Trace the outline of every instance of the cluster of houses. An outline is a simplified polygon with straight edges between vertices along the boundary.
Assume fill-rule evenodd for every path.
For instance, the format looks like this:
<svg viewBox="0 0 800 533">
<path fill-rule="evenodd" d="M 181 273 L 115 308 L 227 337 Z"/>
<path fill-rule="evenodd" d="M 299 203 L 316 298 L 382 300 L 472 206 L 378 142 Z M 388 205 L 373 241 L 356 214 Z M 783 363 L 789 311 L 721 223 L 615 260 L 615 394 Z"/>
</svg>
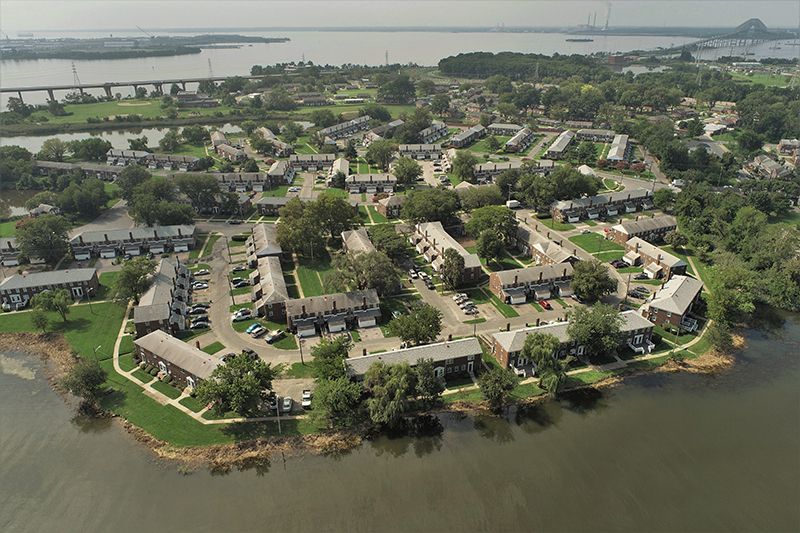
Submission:
<svg viewBox="0 0 800 533">
<path fill-rule="evenodd" d="M 189 301 L 189 292 L 192 275 L 186 266 L 180 262 L 178 258 L 162 258 L 159 263 L 148 288 L 142 296 L 134 310 L 133 320 L 137 338 L 142 337 L 154 331 L 161 330 L 174 334 L 186 329 L 188 321 Z"/>
<path fill-rule="evenodd" d="M 196 227 L 187 225 L 176 225 L 174 226 L 140 227 L 127 229 L 87 231 L 76 234 L 69 242 L 73 257 L 79 261 L 88 260 L 93 257 L 113 258 L 119 255 L 139 256 L 148 252 L 155 254 L 170 252 L 184 252 L 194 248 L 196 241 Z"/>
<path fill-rule="evenodd" d="M 240 147 L 232 145 L 232 144 L 222 131 L 213 131 L 211 134 L 211 144 L 212 148 L 217 155 L 222 158 L 232 162 L 242 161 L 248 158 L 246 154 Z"/>
<path fill-rule="evenodd" d="M 611 143 L 609 151 L 605 158 L 609 161 L 616 162 L 630 161 L 633 150 L 632 146 L 627 135 L 617 135 L 612 130 L 590 129 L 586 128 L 575 131 L 567 130 L 561 133 L 551 144 L 545 151 L 544 158 L 556 160 L 562 159 L 573 142 L 586 142 Z"/>
<path fill-rule="evenodd" d="M 260 127 L 256 131 L 266 140 L 272 144 L 272 152 L 275 157 L 287 157 L 295 152 L 294 146 L 281 140 L 269 129 L 265 127 Z"/>
<path fill-rule="evenodd" d="M 573 292 L 570 286 L 574 266 L 568 262 L 555 265 L 545 265 L 526 268 L 494 272 L 490 274 L 489 283 L 489 288 L 502 302 L 513 305 L 524 303 L 531 299 L 536 300 L 570 296 Z"/>
<path fill-rule="evenodd" d="M 444 261 L 445 250 L 451 248 L 464 258 L 463 283 L 475 283 L 481 276 L 481 264 L 477 255 L 467 252 L 450 234 L 446 232 L 441 223 L 437 221 L 416 224 L 414 233 L 409 238 L 410 242 L 432 267 L 437 272 L 441 272 Z"/>
<path fill-rule="evenodd" d="M 78 268 L 74 269 L 11 275 L 0 282 L 0 303 L 5 310 L 12 311 L 26 307 L 32 298 L 44 291 L 64 289 L 68 291 L 73 299 L 77 300 L 97 294 L 99 282 L 96 268 Z"/>
<path fill-rule="evenodd" d="M 549 208 L 553 219 L 560 221 L 566 221 L 570 223 L 577 222 L 582 218 L 595 219 L 605 215 L 615 216 L 621 213 L 633 213 L 640 209 L 650 209 L 654 207 L 652 200 L 653 193 L 645 189 L 634 189 L 636 190 L 625 191 L 569 200 L 554 201 Z"/>
</svg>

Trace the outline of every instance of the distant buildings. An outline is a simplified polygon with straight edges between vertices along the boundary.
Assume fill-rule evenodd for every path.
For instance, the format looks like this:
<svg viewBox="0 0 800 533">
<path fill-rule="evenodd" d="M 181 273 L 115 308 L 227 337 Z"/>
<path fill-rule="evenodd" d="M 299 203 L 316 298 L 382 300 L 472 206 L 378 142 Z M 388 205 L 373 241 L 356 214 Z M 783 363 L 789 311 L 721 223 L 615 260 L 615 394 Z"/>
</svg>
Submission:
<svg viewBox="0 0 800 533">
<path fill-rule="evenodd" d="M 350 193 L 360 193 L 365 192 L 368 194 L 373 194 L 377 192 L 393 192 L 396 186 L 397 178 L 392 174 L 386 173 L 384 174 L 355 174 L 348 176 L 345 180 L 345 189 Z"/>
<path fill-rule="evenodd" d="M 389 196 L 378 201 L 375 208 L 378 212 L 387 218 L 399 218 L 402 205 L 408 197 L 405 195 L 400 196 L 395 195 L 393 196 Z"/>
<path fill-rule="evenodd" d="M 250 268 L 256 268 L 259 260 L 266 257 L 276 257 L 281 259 L 283 255 L 282 248 L 277 240 L 277 227 L 273 224 L 257 224 L 253 226 L 252 235 L 247 239 L 246 246 L 247 263 Z"/>
<path fill-rule="evenodd" d="M 666 234 L 677 229 L 677 223 L 674 217 L 667 215 L 656 217 L 639 217 L 635 220 L 624 220 L 619 224 L 612 227 L 607 231 L 607 238 L 619 244 L 624 246 L 628 239 L 634 237 L 638 237 L 649 242 L 657 242 L 663 240 Z"/>
<path fill-rule="evenodd" d="M 535 140 L 536 136 L 533 131 L 526 127 L 517 132 L 512 138 L 505 143 L 504 150 L 508 152 L 520 153 L 527 149 Z"/>
<path fill-rule="evenodd" d="M 564 221 L 571 223 L 576 222 L 583 218 L 595 219 L 602 215 L 616 216 L 619 212 L 632 213 L 641 208 L 647 209 L 652 207 L 652 193 L 644 188 L 590 197 L 557 201 L 551 205 L 551 214 L 555 220 Z"/>
<path fill-rule="evenodd" d="M 81 232 L 70 240 L 71 251 L 75 259 L 79 261 L 87 260 L 94 256 L 105 258 L 112 258 L 119 254 L 129 254 L 134 257 L 150 251 L 155 254 L 160 254 L 169 251 L 184 252 L 195 247 L 196 227 L 184 225 L 172 226 L 140 227 L 129 229 Z"/>
<path fill-rule="evenodd" d="M 423 254 L 425 260 L 429 262 L 436 272 L 441 272 L 444 261 L 444 253 L 447 248 L 454 248 L 464 259 L 463 283 L 472 283 L 480 279 L 481 269 L 481 264 L 477 255 L 468 252 L 451 236 L 445 231 L 440 221 L 416 224 L 415 231 L 410 238 L 411 244 L 415 246 L 418 253 Z"/>
<path fill-rule="evenodd" d="M 371 118 L 369 115 L 364 115 L 343 123 L 338 124 L 319 130 L 323 135 L 332 139 L 333 140 L 348 137 L 360 131 L 368 130 L 370 126 Z"/>
<path fill-rule="evenodd" d="M 15 274 L 4 279 L 0 284 L 0 302 L 3 307 L 13 311 L 20 307 L 25 307 L 33 297 L 45 291 L 63 289 L 67 290 L 73 299 L 80 299 L 87 295 L 96 295 L 99 288 L 99 283 L 96 268 L 79 268 L 77 269 L 62 270 L 24 274 Z"/>
<path fill-rule="evenodd" d="M 250 274 L 251 290 L 251 299 L 254 303 L 255 313 L 271 321 L 278 321 L 286 318 L 286 302 L 290 299 L 284 277 L 279 256 L 270 255 L 259 259 L 256 265 L 256 270 Z"/>
<path fill-rule="evenodd" d="M 568 130 L 560 134 L 552 144 L 547 149 L 544 155 L 545 158 L 558 160 L 562 158 L 568 148 L 575 138 L 575 132 Z"/>
<path fill-rule="evenodd" d="M 358 229 L 346 231 L 341 234 L 343 245 L 343 251 L 350 253 L 359 252 L 365 253 L 375 251 L 375 249 L 365 228 L 358 228 Z"/>
<path fill-rule="evenodd" d="M 441 146 L 436 144 L 402 144 L 398 146 L 398 151 L 399 157 L 409 157 L 416 160 L 439 159 L 442 154 Z"/>
<path fill-rule="evenodd" d="M 480 125 L 477 125 L 452 137 L 450 141 L 450 146 L 457 148 L 461 148 L 470 144 L 476 140 L 482 138 L 486 135 L 486 128 Z"/>
<path fill-rule="evenodd" d="M 141 337 L 157 330 L 173 333 L 187 329 L 187 308 L 189 300 L 189 289 L 192 276 L 187 267 L 176 258 L 168 258 L 160 260 L 149 287 L 141 297 L 138 304 L 134 309 L 133 321 L 137 337 Z"/>
<path fill-rule="evenodd" d="M 320 171 L 329 169 L 337 158 L 335 154 L 294 154 L 289 157 L 289 162 L 295 171 Z"/>
<path fill-rule="evenodd" d="M 475 337 L 450 341 L 441 342 L 375 354 L 349 358 L 345 361 L 348 376 L 358 381 L 362 381 L 369 367 L 376 362 L 391 365 L 406 362 L 413 367 L 421 360 L 432 360 L 436 377 L 448 379 L 464 377 L 473 374 L 476 370 L 481 368 L 482 360 L 482 350 L 480 344 Z"/>
<path fill-rule="evenodd" d="M 380 304 L 378 295 L 375 289 L 366 290 L 297 299 L 286 300 L 286 311 L 288 326 L 293 332 L 303 336 L 312 336 L 322 333 L 334 333 L 345 331 L 349 326 L 363 328 L 377 325 L 381 318 Z"/>
</svg>

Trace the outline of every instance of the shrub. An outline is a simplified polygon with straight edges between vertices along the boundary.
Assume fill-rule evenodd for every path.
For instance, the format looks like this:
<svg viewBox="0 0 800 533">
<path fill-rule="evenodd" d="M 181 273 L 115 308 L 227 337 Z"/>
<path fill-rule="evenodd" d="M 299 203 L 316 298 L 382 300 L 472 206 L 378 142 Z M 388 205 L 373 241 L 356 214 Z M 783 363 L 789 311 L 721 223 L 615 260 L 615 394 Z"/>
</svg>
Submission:
<svg viewBox="0 0 800 533">
<path fill-rule="evenodd" d="M 152 368 L 149 372 L 150 375 L 155 376 L 158 374 L 159 370 L 156 368 Z"/>
<path fill-rule="evenodd" d="M 147 365 L 144 361 L 142 361 L 137 364 L 137 365 L 139 368 L 144 370 Z"/>
<path fill-rule="evenodd" d="M 663 338 L 659 335 L 661 334 L 653 333 L 651 339 L 651 343 L 652 341 L 655 346 L 657 346 L 661 343 L 662 339 Z"/>
<path fill-rule="evenodd" d="M 240 242 L 244 242 L 247 240 L 248 236 L 249 235 L 235 235 L 231 237 L 232 242 L 233 241 Z"/>
</svg>

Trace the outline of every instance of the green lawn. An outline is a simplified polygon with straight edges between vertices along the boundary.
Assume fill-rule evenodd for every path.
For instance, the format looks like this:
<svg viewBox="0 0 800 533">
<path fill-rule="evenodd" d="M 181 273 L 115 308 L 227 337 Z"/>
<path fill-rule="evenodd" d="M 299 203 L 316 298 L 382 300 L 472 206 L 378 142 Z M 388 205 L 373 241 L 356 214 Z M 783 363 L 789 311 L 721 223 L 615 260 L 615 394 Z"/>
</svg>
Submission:
<svg viewBox="0 0 800 533">
<path fill-rule="evenodd" d="M 273 343 L 273 346 L 278 349 L 285 350 L 297 350 L 298 347 L 295 335 L 288 335 L 278 341 Z"/>
<path fill-rule="evenodd" d="M 97 300 L 109 300 L 114 298 L 117 292 L 116 279 L 120 272 L 116 271 L 117 272 L 104 272 L 100 274 L 98 278 L 100 285 L 98 293 L 94 298 Z"/>
<path fill-rule="evenodd" d="M 148 383 L 154 379 L 154 376 L 147 373 L 140 369 L 132 371 L 132 375 L 142 382 L 144 383 Z"/>
<path fill-rule="evenodd" d="M 500 301 L 496 296 L 486 289 L 478 289 L 479 292 L 483 292 L 486 296 L 491 304 L 506 318 L 510 318 L 520 316 L 513 307 Z M 470 295 L 470 298 L 473 298 L 469 291 L 465 291 L 466 294 Z M 472 301 L 476 303 L 484 303 L 473 299 Z"/>
<path fill-rule="evenodd" d="M 592 254 L 596 254 L 601 251 L 611 251 L 624 250 L 624 247 L 612 241 L 608 240 L 603 236 L 598 233 L 592 232 L 593 233 L 575 235 L 568 238 L 569 241 L 575 244 L 587 252 Z"/>
<path fill-rule="evenodd" d="M 252 289 L 249 285 L 244 287 L 240 287 L 240 288 L 233 289 L 230 291 L 230 295 L 233 296 L 250 293 Z"/>
<path fill-rule="evenodd" d="M 301 298 L 300 290 L 299 289 L 297 285 L 293 284 L 291 285 L 286 285 L 287 292 L 289 297 L 293 299 L 297 299 Z"/>
<path fill-rule="evenodd" d="M 155 381 L 152 385 L 153 388 L 165 395 L 171 399 L 176 399 L 181 396 L 181 391 L 180 391 L 171 385 L 160 381 Z"/>
<path fill-rule="evenodd" d="M 187 396 L 179 401 L 180 404 L 188 408 L 192 411 L 196 413 L 202 411 L 206 406 L 200 403 L 197 399 L 190 396 Z"/>
<path fill-rule="evenodd" d="M 297 269 L 297 274 L 305 297 L 321 296 L 323 292 L 322 284 L 316 271 L 304 265 L 300 265 Z"/>
<path fill-rule="evenodd" d="M 800 224 L 800 212 L 792 211 L 780 216 L 770 216 L 767 221 L 772 224 L 783 223 L 796 224 L 794 225 Z M 0 236 L 6 236 L 1 234 L 0 234 Z M 1 224 L 0 228 L 2 228 Z"/>
<path fill-rule="evenodd" d="M 222 343 L 217 341 L 209 345 L 204 348 L 202 348 L 202 351 L 212 355 L 224 349 L 225 347 Z"/>
<path fill-rule="evenodd" d="M 124 355 L 120 355 L 119 360 L 120 368 L 124 371 L 128 372 L 134 370 L 136 367 L 132 359 L 132 354 L 129 353 Z"/>
<path fill-rule="evenodd" d="M 15 226 L 18 220 L 13 220 L 6 222 L 0 223 L 0 237 L 4 238 L 7 237 L 11 237 L 15 235 Z"/>
<path fill-rule="evenodd" d="M 555 231 L 570 231 L 575 229 L 575 226 L 573 224 L 565 223 L 557 221 L 551 220 L 542 220 L 542 225 L 546 228 L 551 229 Z"/>
<path fill-rule="evenodd" d="M 595 252 L 594 257 L 602 262 L 606 262 L 610 261 L 614 259 L 621 259 L 624 255 L 624 251 L 610 251 L 606 252 L 596 253 Z"/>
<path fill-rule="evenodd" d="M 367 208 L 363 205 L 359 205 L 359 215 L 361 219 L 362 224 L 366 225 L 371 224 L 371 220 Z"/>
<path fill-rule="evenodd" d="M 288 377 L 298 379 L 308 378 L 312 377 L 312 365 L 308 362 L 305 364 L 297 362 L 292 364 L 289 368 L 284 368 L 284 374 Z"/>
<path fill-rule="evenodd" d="M 219 233 L 211 235 L 201 256 L 199 257 L 204 258 L 210 256 L 213 251 L 213 247 L 215 243 L 221 236 Z"/>
<path fill-rule="evenodd" d="M 382 223 L 387 223 L 388 219 L 377 211 L 372 205 L 367 207 L 374 222 L 379 224 Z"/>
<path fill-rule="evenodd" d="M 94 348 L 100 361 L 111 359 L 117 335 L 121 327 L 126 307 L 110 302 L 92 304 L 93 315 L 88 305 L 74 305 L 70 307 L 66 323 L 56 312 L 47 312 L 46 314 L 50 321 L 47 330 L 64 334 L 69 345 L 85 358 L 94 358 Z M 29 317 L 30 311 L 5 313 L 0 321 L 0 332 L 34 331 Z"/>
<path fill-rule="evenodd" d="M 128 354 L 134 351 L 135 347 L 132 335 L 124 335 L 121 340 L 119 350 L 119 354 Z"/>
</svg>

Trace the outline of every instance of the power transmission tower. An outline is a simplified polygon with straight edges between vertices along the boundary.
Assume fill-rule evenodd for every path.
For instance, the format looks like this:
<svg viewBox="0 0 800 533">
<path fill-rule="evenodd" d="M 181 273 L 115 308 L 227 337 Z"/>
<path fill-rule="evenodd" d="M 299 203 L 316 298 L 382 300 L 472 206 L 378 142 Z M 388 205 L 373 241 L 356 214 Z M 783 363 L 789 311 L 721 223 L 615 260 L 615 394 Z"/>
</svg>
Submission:
<svg viewBox="0 0 800 533">
<path fill-rule="evenodd" d="M 389 65 L 388 54 L 388 50 L 386 50 L 385 53 L 385 63 L 387 67 Z"/>
<path fill-rule="evenodd" d="M 209 78 L 213 78 L 214 76 L 210 58 L 208 58 L 208 74 Z"/>
<path fill-rule="evenodd" d="M 73 74 L 73 83 L 75 87 L 76 90 L 78 90 L 81 84 L 77 71 L 75 64 L 72 61 L 71 66 Z"/>
</svg>

